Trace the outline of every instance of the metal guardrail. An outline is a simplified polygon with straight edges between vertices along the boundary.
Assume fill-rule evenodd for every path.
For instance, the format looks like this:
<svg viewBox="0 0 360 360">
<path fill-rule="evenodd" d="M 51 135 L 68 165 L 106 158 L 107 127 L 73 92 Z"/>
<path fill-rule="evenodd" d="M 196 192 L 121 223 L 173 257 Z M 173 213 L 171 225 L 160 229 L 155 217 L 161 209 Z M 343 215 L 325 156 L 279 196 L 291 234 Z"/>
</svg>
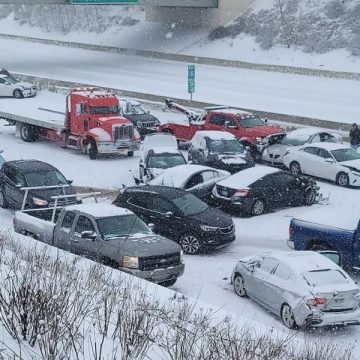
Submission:
<svg viewBox="0 0 360 360">
<path fill-rule="evenodd" d="M 241 68 L 246 69 L 281 73 L 330 78 L 355 80 L 360 82 L 360 73 L 306 68 L 289 66 L 251 63 L 237 60 L 231 60 L 198 56 L 171 53 L 156 51 L 117 47 L 82 43 L 32 37 L 8 34 L 0 34 L 0 39 L 4 39 L 28 41 L 36 43 L 81 49 L 120 54 L 125 55 L 147 57 L 173 61 L 217 66 Z"/>
</svg>

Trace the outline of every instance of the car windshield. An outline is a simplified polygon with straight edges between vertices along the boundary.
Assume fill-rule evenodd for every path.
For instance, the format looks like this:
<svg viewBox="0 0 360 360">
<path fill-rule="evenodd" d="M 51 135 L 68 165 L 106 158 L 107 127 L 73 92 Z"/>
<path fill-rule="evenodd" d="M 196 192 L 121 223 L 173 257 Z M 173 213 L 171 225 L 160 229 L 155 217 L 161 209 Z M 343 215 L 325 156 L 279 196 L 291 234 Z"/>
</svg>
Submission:
<svg viewBox="0 0 360 360">
<path fill-rule="evenodd" d="M 336 284 L 344 284 L 348 282 L 348 280 L 343 273 L 338 270 L 324 269 L 325 270 L 320 270 L 305 272 L 303 275 L 305 279 L 310 286 L 318 286 Z"/>
<path fill-rule="evenodd" d="M 209 143 L 209 149 L 211 153 L 223 154 L 224 153 L 241 153 L 244 151 L 244 147 L 242 145 L 238 140 L 234 139 L 232 140 L 210 140 Z"/>
<path fill-rule="evenodd" d="M 253 116 L 241 117 L 240 120 L 240 125 L 245 128 L 250 128 L 256 126 L 263 126 L 264 124 L 264 122 L 257 116 L 251 115 Z"/>
<path fill-rule="evenodd" d="M 100 233 L 103 239 L 107 240 L 126 237 L 136 234 L 152 234 L 152 232 L 147 226 L 144 222 L 135 215 L 131 214 L 132 215 L 116 216 L 107 217 L 96 220 Z"/>
<path fill-rule="evenodd" d="M 302 140 L 298 139 L 285 135 L 280 139 L 279 143 L 284 145 L 297 146 L 303 145 L 308 142 L 306 141 L 308 140 Z"/>
<path fill-rule="evenodd" d="M 147 166 L 149 168 L 154 168 L 165 169 L 185 164 L 186 162 L 184 158 L 181 154 L 154 154 L 148 157 Z"/>
<path fill-rule="evenodd" d="M 139 105 L 133 105 L 132 108 L 132 112 L 135 114 L 140 114 L 138 115 L 145 114 L 146 114 L 146 111 Z"/>
<path fill-rule="evenodd" d="M 331 153 L 337 162 L 342 162 L 347 161 L 360 159 L 360 154 L 351 148 L 347 148 L 343 149 L 340 149 L 331 151 Z"/>
<path fill-rule="evenodd" d="M 64 185 L 68 184 L 68 183 L 66 179 L 59 171 L 55 170 L 49 170 L 51 171 L 42 172 L 24 173 L 26 185 L 29 187 L 48 186 L 60 185 Z"/>
<path fill-rule="evenodd" d="M 10 75 L 11 76 L 8 76 L 4 77 L 4 81 L 5 80 L 12 84 L 15 84 L 20 81 L 18 80 L 14 77 Z"/>
<path fill-rule="evenodd" d="M 90 106 L 90 114 L 115 114 L 113 115 L 119 114 L 119 107 L 117 106 Z"/>
<path fill-rule="evenodd" d="M 207 204 L 206 204 L 192 194 L 187 194 L 180 197 L 172 199 L 173 203 L 178 207 L 183 214 L 188 215 L 198 214 L 203 212 L 207 210 L 208 208 Z"/>
</svg>

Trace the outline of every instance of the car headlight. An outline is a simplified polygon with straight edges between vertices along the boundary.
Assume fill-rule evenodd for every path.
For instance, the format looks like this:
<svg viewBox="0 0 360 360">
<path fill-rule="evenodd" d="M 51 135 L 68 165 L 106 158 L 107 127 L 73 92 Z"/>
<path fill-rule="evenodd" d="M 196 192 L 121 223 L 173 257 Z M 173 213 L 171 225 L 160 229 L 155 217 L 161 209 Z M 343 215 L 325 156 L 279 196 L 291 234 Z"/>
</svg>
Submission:
<svg viewBox="0 0 360 360">
<path fill-rule="evenodd" d="M 123 267 L 132 268 L 136 269 L 139 268 L 139 258 L 134 256 L 124 256 L 123 259 Z"/>
<path fill-rule="evenodd" d="M 360 176 L 360 171 L 359 170 L 351 169 L 352 174 L 357 175 L 355 176 Z"/>
<path fill-rule="evenodd" d="M 40 206 L 46 206 L 48 205 L 48 201 L 46 200 L 35 197 L 33 197 L 33 199 L 32 199 L 34 204 Z"/>
<path fill-rule="evenodd" d="M 218 227 L 216 227 L 205 225 L 200 225 L 200 228 L 204 231 L 217 231 L 218 229 Z"/>
</svg>

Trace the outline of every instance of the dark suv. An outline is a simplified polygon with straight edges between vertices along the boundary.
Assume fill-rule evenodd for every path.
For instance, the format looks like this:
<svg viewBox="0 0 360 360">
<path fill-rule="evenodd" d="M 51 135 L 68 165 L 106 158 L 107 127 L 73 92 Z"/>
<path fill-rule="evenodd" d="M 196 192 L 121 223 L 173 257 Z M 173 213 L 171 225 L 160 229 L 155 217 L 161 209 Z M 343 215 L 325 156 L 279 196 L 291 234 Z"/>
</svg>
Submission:
<svg viewBox="0 0 360 360">
<path fill-rule="evenodd" d="M 66 195 L 73 195 L 75 192 L 71 185 L 71 181 L 67 180 L 61 172 L 51 165 L 37 160 L 18 160 L 12 161 L 4 162 L 0 170 L 0 207 L 9 207 L 17 210 L 21 209 L 25 193 L 21 188 L 32 187 L 40 187 L 45 186 L 54 188 L 35 189 L 29 190 L 26 203 L 24 208 L 46 208 L 54 205 L 54 200 L 51 196 Z M 76 196 L 63 199 L 59 199 L 58 205 L 68 205 L 77 203 Z"/>
<path fill-rule="evenodd" d="M 206 204 L 193 195 L 183 190 L 162 186 L 154 186 L 147 185 L 143 186 L 127 188 L 123 189 L 113 203 L 117 206 L 129 209 L 135 213 L 147 223 L 155 224 L 154 231 L 164 236 L 179 242 L 184 252 L 190 254 L 195 254 L 207 248 L 212 248 L 221 247 L 231 242 L 235 239 L 235 231 L 234 224 L 230 216 L 217 209 L 211 208 Z"/>
</svg>

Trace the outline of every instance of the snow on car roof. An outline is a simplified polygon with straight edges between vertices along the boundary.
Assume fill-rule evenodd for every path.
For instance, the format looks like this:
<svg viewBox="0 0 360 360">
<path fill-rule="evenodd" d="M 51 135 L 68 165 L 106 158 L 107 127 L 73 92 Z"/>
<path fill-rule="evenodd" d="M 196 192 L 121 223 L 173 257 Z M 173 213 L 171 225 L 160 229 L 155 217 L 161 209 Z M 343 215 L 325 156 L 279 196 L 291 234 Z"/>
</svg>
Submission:
<svg viewBox="0 0 360 360">
<path fill-rule="evenodd" d="M 151 149 L 148 150 L 148 152 L 153 151 L 154 154 L 170 153 L 171 154 L 181 154 L 180 150 L 178 148 L 162 146 L 163 147 L 155 147 Z"/>
<path fill-rule="evenodd" d="M 261 178 L 269 174 L 270 174 L 282 171 L 277 168 L 265 166 L 259 165 L 261 166 L 257 166 L 247 169 L 243 170 L 219 182 L 218 185 L 222 186 L 236 189 L 245 188 Z"/>
<path fill-rule="evenodd" d="M 236 139 L 236 136 L 229 132 L 225 131 L 210 131 L 200 130 L 195 133 L 194 137 L 197 136 L 208 137 L 213 140 L 221 140 L 225 139 L 227 140 Z"/>
<path fill-rule="evenodd" d="M 221 113 L 234 114 L 247 115 L 252 116 L 255 115 L 250 112 L 244 110 L 231 108 L 213 108 L 215 109 L 209 108 L 208 111 L 211 112 Z"/>
<path fill-rule="evenodd" d="M 177 188 L 181 188 L 190 176 L 198 172 L 205 170 L 214 170 L 227 176 L 229 174 L 228 172 L 201 165 L 187 164 L 179 165 L 165 170 L 164 172 L 154 179 L 148 182 L 149 185 L 156 185 L 173 187 Z"/>
<path fill-rule="evenodd" d="M 293 138 L 299 140 L 307 141 L 311 136 L 321 133 L 325 132 L 329 133 L 328 131 L 320 129 L 321 130 L 314 128 L 301 128 L 292 131 L 286 134 L 286 137 L 291 138 Z"/>
<path fill-rule="evenodd" d="M 113 216 L 121 216 L 133 214 L 132 212 L 126 209 L 122 208 L 112 205 L 108 204 L 92 203 L 88 203 L 84 204 L 80 204 L 67 206 L 65 210 L 72 210 L 82 212 L 90 215 L 97 218 L 101 218 Z"/>
<path fill-rule="evenodd" d="M 315 146 L 330 151 L 341 149 L 347 149 L 350 147 L 339 143 L 321 142 L 318 143 L 312 143 L 305 146 Z"/>
</svg>

